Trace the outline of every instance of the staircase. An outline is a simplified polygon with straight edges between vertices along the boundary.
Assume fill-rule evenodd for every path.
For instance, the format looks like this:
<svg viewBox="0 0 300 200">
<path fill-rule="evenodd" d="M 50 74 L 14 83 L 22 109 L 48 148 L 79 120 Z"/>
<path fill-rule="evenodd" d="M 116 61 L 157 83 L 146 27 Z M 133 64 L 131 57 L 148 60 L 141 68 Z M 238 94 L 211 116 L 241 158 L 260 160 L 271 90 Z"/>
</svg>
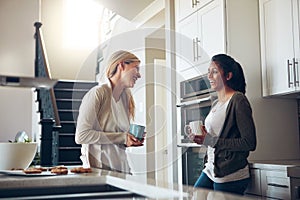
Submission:
<svg viewBox="0 0 300 200">
<path fill-rule="evenodd" d="M 59 81 L 54 88 L 54 92 L 59 115 L 61 128 L 57 132 L 53 137 L 52 156 L 55 165 L 82 165 L 80 158 L 81 150 L 81 145 L 77 145 L 75 142 L 75 136 L 76 122 L 79 112 L 79 108 L 82 99 L 85 94 L 89 89 L 98 84 L 99 83 L 94 82 L 90 82 L 76 81 L 77 82 L 69 81 Z"/>
</svg>

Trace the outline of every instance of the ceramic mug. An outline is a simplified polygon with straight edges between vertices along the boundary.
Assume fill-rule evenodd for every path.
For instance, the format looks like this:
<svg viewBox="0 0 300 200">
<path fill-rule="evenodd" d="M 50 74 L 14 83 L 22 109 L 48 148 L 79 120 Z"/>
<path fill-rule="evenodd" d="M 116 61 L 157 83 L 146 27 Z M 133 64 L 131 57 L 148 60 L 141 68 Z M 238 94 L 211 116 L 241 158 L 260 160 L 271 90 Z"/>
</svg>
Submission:
<svg viewBox="0 0 300 200">
<path fill-rule="evenodd" d="M 141 125 L 135 124 L 130 124 L 130 128 L 129 132 L 133 135 L 140 140 L 142 140 L 144 135 L 145 128 L 146 127 Z"/>
<path fill-rule="evenodd" d="M 187 125 L 185 125 L 184 130 L 185 134 L 188 135 L 193 134 L 198 135 L 202 135 L 201 127 L 203 124 L 204 123 L 200 120 L 198 121 L 192 121 Z"/>
</svg>

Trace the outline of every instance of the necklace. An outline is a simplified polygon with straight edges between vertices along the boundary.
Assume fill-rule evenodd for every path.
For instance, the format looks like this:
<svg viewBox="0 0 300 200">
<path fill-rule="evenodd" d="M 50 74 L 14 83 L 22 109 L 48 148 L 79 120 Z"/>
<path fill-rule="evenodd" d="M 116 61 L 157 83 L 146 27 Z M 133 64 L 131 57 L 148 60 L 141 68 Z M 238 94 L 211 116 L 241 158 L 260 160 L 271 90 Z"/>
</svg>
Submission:
<svg viewBox="0 0 300 200">
<path fill-rule="evenodd" d="M 212 113 L 214 113 L 225 105 L 226 101 L 221 103 L 220 102 L 216 102 L 218 103 L 212 108 Z"/>
</svg>

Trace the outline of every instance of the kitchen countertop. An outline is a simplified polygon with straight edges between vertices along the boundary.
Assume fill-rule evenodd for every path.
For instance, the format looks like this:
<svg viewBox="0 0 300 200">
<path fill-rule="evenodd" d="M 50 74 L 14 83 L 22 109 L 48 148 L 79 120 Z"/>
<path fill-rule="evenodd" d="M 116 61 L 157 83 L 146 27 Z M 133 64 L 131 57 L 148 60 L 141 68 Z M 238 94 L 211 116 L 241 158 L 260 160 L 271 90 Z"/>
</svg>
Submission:
<svg viewBox="0 0 300 200">
<path fill-rule="evenodd" d="M 293 167 L 288 167 L 288 176 L 290 177 L 299 178 L 300 180 L 300 166 L 295 166 Z"/>
<path fill-rule="evenodd" d="M 139 175 L 132 175 L 114 172 L 105 170 L 93 169 L 93 173 L 44 176 L 16 176 L 0 174 L 0 198 L 9 199 L 4 196 L 10 193 L 21 195 L 23 190 L 37 189 L 40 190 L 47 187 L 47 191 L 69 187 L 80 187 L 82 188 L 90 186 L 98 187 L 107 185 L 122 189 L 122 190 L 131 192 L 138 195 L 140 200 L 146 198 L 149 199 L 206 199 L 204 200 L 212 199 L 217 200 L 230 199 L 234 200 L 243 199 L 252 199 L 254 198 L 237 196 L 229 194 L 202 189 L 195 189 L 195 188 L 182 185 L 178 185 L 173 183 L 155 183 L 155 181 L 151 179 L 144 180 Z M 45 198 L 50 199 L 49 193 Z M 53 196 L 52 198 L 57 198 L 57 196 Z M 32 195 L 29 199 L 33 199 Z M 78 194 L 76 194 L 76 195 L 78 199 Z M 16 200 L 16 197 L 12 198 Z M 133 198 L 137 200 L 137 197 Z M 41 196 L 38 197 L 40 200 Z"/>
<path fill-rule="evenodd" d="M 266 169 L 271 170 L 285 170 L 285 171 L 290 167 L 300 166 L 300 160 L 251 160 L 253 161 L 249 161 L 251 169 L 252 168 Z"/>
</svg>

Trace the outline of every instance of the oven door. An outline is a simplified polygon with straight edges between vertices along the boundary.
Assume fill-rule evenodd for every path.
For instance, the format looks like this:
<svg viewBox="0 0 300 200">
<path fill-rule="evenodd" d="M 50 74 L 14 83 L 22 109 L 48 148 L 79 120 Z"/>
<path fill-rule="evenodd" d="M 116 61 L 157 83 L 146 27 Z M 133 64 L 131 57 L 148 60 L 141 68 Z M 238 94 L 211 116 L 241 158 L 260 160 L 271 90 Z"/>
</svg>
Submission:
<svg viewBox="0 0 300 200">
<path fill-rule="evenodd" d="M 184 102 L 177 106 L 180 107 L 180 127 L 177 127 L 181 130 L 179 131 L 180 135 L 179 138 L 181 138 L 180 144 L 181 143 L 191 143 L 191 142 L 186 135 L 185 136 L 184 129 L 185 125 L 187 125 L 192 121 L 202 120 L 204 122 L 205 119 L 209 112 L 211 108 L 212 100 L 211 95 L 207 97 L 203 98 L 185 102 Z"/>
</svg>

